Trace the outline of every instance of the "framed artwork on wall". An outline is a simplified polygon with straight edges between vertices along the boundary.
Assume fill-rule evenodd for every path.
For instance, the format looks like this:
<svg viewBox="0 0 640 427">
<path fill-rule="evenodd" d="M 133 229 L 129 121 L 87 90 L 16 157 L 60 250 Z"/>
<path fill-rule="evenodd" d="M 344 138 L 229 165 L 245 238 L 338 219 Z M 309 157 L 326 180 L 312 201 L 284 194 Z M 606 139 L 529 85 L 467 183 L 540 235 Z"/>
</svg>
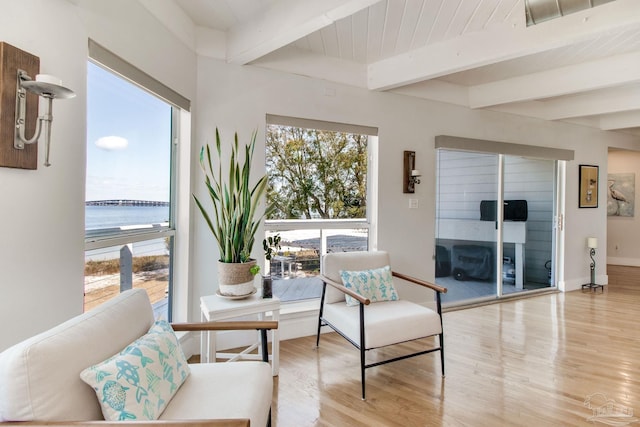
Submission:
<svg viewBox="0 0 640 427">
<path fill-rule="evenodd" d="M 613 173 L 608 175 L 607 180 L 607 216 L 634 217 L 635 191 L 635 173 Z"/>
<path fill-rule="evenodd" d="M 579 208 L 598 208 L 598 189 L 599 179 L 598 175 L 600 167 L 592 165 L 579 165 Z"/>
</svg>

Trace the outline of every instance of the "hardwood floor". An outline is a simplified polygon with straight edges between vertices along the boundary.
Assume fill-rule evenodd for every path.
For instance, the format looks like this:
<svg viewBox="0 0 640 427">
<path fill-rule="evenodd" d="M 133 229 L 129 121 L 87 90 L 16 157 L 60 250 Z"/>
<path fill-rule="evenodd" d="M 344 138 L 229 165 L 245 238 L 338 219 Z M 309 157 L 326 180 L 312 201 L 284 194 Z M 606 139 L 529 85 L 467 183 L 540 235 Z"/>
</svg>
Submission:
<svg viewBox="0 0 640 427">
<path fill-rule="evenodd" d="M 283 341 L 280 348 L 280 375 L 274 379 L 273 422 L 277 426 L 588 426 L 595 407 L 605 403 L 599 393 L 616 402 L 618 409 L 623 405 L 640 412 L 640 276 L 635 268 L 608 266 L 609 284 L 602 293 L 575 292 L 550 294 L 444 313 L 446 378 L 440 376 L 439 354 L 426 355 L 367 370 L 367 401 L 360 400 L 359 359 L 358 351 L 335 333 L 323 334 L 319 348 L 315 349 L 315 336 Z M 592 395 L 592 408 L 585 406 L 585 399 Z M 390 350 L 380 350 L 388 357 Z"/>
</svg>

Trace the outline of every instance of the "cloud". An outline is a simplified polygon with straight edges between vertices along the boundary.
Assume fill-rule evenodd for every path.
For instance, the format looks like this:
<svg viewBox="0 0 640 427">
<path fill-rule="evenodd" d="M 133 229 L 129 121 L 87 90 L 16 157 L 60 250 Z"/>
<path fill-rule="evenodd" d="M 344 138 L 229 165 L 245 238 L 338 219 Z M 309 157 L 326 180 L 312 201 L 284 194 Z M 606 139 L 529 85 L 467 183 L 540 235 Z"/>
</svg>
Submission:
<svg viewBox="0 0 640 427">
<path fill-rule="evenodd" d="M 109 151 L 122 150 L 126 149 L 128 146 L 128 140 L 124 138 L 116 136 L 105 136 L 107 137 L 102 137 L 97 140 L 95 144 L 98 148 Z"/>
</svg>

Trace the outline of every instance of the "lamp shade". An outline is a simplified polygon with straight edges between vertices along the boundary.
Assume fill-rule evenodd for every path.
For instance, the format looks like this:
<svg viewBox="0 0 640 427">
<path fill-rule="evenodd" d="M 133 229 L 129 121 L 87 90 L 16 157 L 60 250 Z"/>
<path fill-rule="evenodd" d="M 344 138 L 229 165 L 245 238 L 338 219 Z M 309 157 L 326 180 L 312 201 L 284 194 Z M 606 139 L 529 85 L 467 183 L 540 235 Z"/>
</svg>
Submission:
<svg viewBox="0 0 640 427">
<path fill-rule="evenodd" d="M 588 237 L 587 240 L 587 246 L 588 248 L 592 248 L 594 249 L 598 247 L 597 242 L 597 238 L 593 237 Z"/>
</svg>

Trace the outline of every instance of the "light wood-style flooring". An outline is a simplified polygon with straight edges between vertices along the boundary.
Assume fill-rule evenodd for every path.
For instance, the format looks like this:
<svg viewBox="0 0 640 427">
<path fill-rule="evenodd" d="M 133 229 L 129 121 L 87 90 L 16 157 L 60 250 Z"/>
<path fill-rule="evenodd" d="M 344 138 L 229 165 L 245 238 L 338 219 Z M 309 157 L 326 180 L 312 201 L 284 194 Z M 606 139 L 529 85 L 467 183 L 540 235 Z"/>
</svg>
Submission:
<svg viewBox="0 0 640 427">
<path fill-rule="evenodd" d="M 359 358 L 357 350 L 334 333 L 323 334 L 319 348 L 315 348 L 315 336 L 280 342 L 280 375 L 274 379 L 273 420 L 277 427 L 328 426 L 581 426 L 606 425 L 588 421 L 596 407 L 605 403 L 601 394 L 616 402 L 610 410 L 633 409 L 640 415 L 640 275 L 637 268 L 608 266 L 609 284 L 602 293 L 583 292 L 556 293 L 444 313 L 446 378 L 441 377 L 438 353 L 418 357 L 367 370 L 367 401 L 360 399 Z M 584 404 L 591 395 L 591 409 Z M 392 352 L 384 350 L 385 357 Z"/>
</svg>

